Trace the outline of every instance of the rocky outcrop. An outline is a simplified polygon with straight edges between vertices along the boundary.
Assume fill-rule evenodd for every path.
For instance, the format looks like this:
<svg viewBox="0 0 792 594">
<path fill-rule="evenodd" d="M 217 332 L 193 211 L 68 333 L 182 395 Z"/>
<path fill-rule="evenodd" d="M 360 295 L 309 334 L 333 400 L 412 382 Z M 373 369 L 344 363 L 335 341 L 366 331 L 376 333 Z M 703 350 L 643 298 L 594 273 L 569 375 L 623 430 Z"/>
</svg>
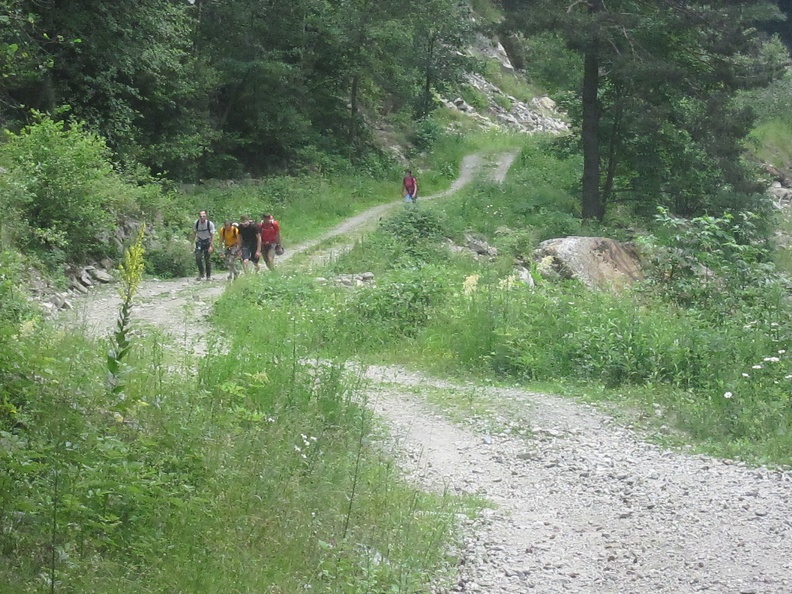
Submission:
<svg viewBox="0 0 792 594">
<path fill-rule="evenodd" d="M 72 300 L 77 297 L 88 294 L 91 290 L 100 285 L 110 283 L 115 280 L 110 271 L 114 265 L 110 259 L 105 259 L 100 263 L 83 267 L 70 267 L 66 269 L 66 290 L 57 287 L 33 269 L 29 270 L 28 293 L 33 301 L 40 305 L 43 311 L 49 314 L 53 314 L 60 310 L 73 309 Z"/>
<path fill-rule="evenodd" d="M 544 132 L 554 134 L 560 134 L 569 130 L 568 126 L 563 120 L 553 100 L 546 96 L 534 98 L 529 104 L 503 92 L 480 75 L 475 74 L 468 77 L 468 83 L 487 97 L 488 103 L 486 109 L 478 110 L 460 98 L 445 102 L 446 107 L 464 113 L 476 121 L 484 128 L 505 128 L 529 134 Z"/>
<path fill-rule="evenodd" d="M 537 263 L 538 272 L 545 278 L 556 279 L 577 279 L 589 288 L 605 290 L 617 290 L 643 278 L 639 255 L 634 246 L 607 238 L 570 236 L 548 240 L 541 243 L 534 253 L 534 258 Z"/>
</svg>

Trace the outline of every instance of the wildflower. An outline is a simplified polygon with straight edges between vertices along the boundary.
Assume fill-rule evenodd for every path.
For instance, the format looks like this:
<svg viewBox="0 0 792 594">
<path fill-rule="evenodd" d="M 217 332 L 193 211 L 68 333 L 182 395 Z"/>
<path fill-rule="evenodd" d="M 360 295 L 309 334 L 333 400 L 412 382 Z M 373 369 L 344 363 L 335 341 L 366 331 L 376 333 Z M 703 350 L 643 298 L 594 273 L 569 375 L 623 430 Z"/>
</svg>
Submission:
<svg viewBox="0 0 792 594">
<path fill-rule="evenodd" d="M 742 377 L 747 378 L 751 377 L 750 376 L 748 373 L 741 373 Z"/>
<path fill-rule="evenodd" d="M 300 447 L 298 445 L 294 445 L 294 450 L 299 453 L 300 452 L 302 451 Z"/>
<path fill-rule="evenodd" d="M 784 379 L 792 379 L 792 374 L 788 375 L 786 375 Z"/>
<path fill-rule="evenodd" d="M 754 365 L 753 364 L 752 369 L 762 369 L 762 365 Z"/>
<path fill-rule="evenodd" d="M 783 350 L 778 350 L 778 354 L 782 355 L 786 353 L 786 350 L 781 349 Z"/>
<path fill-rule="evenodd" d="M 779 358 L 777 357 L 767 357 L 763 359 L 763 361 L 768 362 L 779 362 Z"/>
<path fill-rule="evenodd" d="M 499 288 L 504 290 L 508 290 L 512 289 L 515 285 L 517 279 L 516 275 L 511 275 L 499 281 Z"/>
<path fill-rule="evenodd" d="M 772 327 L 778 327 L 779 325 L 778 323 L 774 322 L 769 325 Z"/>
<path fill-rule="evenodd" d="M 476 274 L 467 277 L 463 283 L 463 290 L 464 294 L 468 296 L 472 294 L 477 288 L 478 283 L 480 276 Z"/>
<path fill-rule="evenodd" d="M 731 399 L 733 397 L 733 393 L 729 391 L 726 391 L 723 396 L 727 399 Z"/>
</svg>

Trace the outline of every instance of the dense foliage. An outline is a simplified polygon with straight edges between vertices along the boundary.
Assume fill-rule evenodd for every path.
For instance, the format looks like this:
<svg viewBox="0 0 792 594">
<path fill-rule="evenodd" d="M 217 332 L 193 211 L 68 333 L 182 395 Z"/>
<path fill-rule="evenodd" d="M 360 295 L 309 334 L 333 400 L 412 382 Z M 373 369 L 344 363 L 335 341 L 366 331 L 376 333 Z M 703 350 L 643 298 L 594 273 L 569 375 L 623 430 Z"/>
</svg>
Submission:
<svg viewBox="0 0 792 594">
<path fill-rule="evenodd" d="M 228 177 L 321 162 L 323 155 L 358 159 L 370 150 L 370 115 L 400 112 L 425 116 L 433 108 L 434 93 L 459 80 L 468 60 L 460 53 L 472 29 L 465 4 L 449 0 L 395 2 L 295 0 L 287 3 L 234 0 L 230 2 L 151 0 L 120 4 L 103 0 L 87 0 L 71 5 L 67 11 L 59 3 L 24 0 L 3 0 L 4 17 L 0 22 L 0 66 L 4 80 L 0 121 L 6 127 L 18 127 L 25 122 L 30 107 L 49 113 L 68 105 L 74 117 L 102 136 L 124 161 L 139 161 L 178 178 Z"/>
</svg>

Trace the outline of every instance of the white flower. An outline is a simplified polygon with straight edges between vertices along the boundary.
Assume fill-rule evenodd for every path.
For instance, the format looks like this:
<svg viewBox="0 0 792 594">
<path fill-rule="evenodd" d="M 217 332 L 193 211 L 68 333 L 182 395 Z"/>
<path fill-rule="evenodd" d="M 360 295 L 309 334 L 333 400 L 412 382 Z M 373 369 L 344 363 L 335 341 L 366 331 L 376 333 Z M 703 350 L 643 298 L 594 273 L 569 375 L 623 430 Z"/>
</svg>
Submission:
<svg viewBox="0 0 792 594">
<path fill-rule="evenodd" d="M 762 365 L 754 365 L 753 367 L 752 365 L 752 369 L 762 369 Z"/>
<path fill-rule="evenodd" d="M 729 391 L 728 391 L 723 394 L 724 398 L 729 399 L 733 397 L 733 393 Z"/>
<path fill-rule="evenodd" d="M 786 353 L 786 351 L 782 349 L 783 350 L 778 350 L 778 354 L 782 355 Z"/>
<path fill-rule="evenodd" d="M 768 362 L 778 362 L 780 358 L 776 357 L 767 357 L 763 359 L 763 361 Z"/>
<path fill-rule="evenodd" d="M 741 373 L 742 377 L 747 378 L 751 377 L 750 376 L 748 373 Z"/>
</svg>

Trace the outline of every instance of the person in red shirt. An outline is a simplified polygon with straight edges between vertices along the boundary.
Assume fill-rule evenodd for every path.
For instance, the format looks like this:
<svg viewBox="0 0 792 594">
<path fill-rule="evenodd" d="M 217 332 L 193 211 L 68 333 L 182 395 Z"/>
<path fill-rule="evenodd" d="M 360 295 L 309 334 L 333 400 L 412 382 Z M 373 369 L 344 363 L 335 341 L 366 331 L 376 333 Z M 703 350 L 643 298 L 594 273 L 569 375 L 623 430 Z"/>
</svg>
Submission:
<svg viewBox="0 0 792 594">
<path fill-rule="evenodd" d="M 261 253 L 268 270 L 274 270 L 275 253 L 282 253 L 282 248 L 280 230 L 279 224 L 270 213 L 263 213 L 259 229 L 261 240 Z"/>
<path fill-rule="evenodd" d="M 417 180 L 412 174 L 412 170 L 407 170 L 406 175 L 403 179 L 403 196 L 406 202 L 417 202 L 418 187 Z"/>
</svg>

